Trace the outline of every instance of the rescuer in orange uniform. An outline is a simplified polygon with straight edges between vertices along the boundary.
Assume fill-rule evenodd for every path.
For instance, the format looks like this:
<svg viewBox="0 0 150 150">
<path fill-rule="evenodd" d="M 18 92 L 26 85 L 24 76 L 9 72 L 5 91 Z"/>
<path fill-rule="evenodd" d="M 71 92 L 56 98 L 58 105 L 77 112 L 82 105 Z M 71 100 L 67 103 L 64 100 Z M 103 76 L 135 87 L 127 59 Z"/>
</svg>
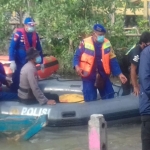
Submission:
<svg viewBox="0 0 150 150">
<path fill-rule="evenodd" d="M 121 71 L 115 55 L 110 42 L 109 40 L 105 38 L 106 30 L 101 24 L 95 24 L 93 28 L 93 35 L 87 38 L 83 39 L 76 51 L 73 60 L 73 65 L 78 75 L 82 77 L 83 85 L 83 90 L 84 100 L 87 101 L 92 101 L 97 100 L 97 89 L 98 89 L 102 100 L 103 99 L 109 99 L 114 97 L 114 91 L 112 85 L 112 84 L 109 79 L 109 75 L 112 73 L 113 75 L 118 76 L 122 83 L 125 83 L 127 80 L 125 76 L 123 75 Z"/>
</svg>

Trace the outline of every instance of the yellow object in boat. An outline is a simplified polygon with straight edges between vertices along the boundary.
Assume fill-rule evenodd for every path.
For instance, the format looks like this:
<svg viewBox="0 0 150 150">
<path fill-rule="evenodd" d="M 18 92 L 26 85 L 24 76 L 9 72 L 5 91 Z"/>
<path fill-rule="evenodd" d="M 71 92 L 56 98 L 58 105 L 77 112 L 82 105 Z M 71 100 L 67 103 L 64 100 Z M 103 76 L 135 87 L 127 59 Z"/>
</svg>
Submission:
<svg viewBox="0 0 150 150">
<path fill-rule="evenodd" d="M 59 101 L 62 103 L 84 103 L 84 99 L 83 95 L 77 94 L 66 94 L 59 96 Z"/>
</svg>

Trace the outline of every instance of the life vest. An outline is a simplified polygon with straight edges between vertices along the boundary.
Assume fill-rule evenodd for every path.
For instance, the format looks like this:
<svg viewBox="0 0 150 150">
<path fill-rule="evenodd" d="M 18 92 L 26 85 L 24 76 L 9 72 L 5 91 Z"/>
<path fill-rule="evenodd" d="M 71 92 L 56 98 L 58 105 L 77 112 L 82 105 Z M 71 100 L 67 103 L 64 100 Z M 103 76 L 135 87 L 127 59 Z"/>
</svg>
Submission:
<svg viewBox="0 0 150 150">
<path fill-rule="evenodd" d="M 79 66 L 82 70 L 82 77 L 88 77 L 91 73 L 94 63 L 95 57 L 95 50 L 92 38 L 93 37 L 89 37 L 83 40 L 84 42 L 84 49 L 85 49 L 81 57 L 80 61 Z M 102 62 L 105 73 L 109 75 L 110 73 L 110 53 L 111 45 L 108 39 L 105 38 L 103 43 L 102 45 L 102 49 L 99 50 L 102 50 Z"/>
<path fill-rule="evenodd" d="M 23 28 L 18 28 L 17 27 L 16 32 L 21 32 L 24 38 L 25 50 L 27 50 L 31 47 L 37 48 L 36 47 L 37 37 L 36 32 L 31 33 L 33 34 L 32 37 L 32 46 L 30 46 L 26 33 L 25 29 Z"/>
<path fill-rule="evenodd" d="M 45 67 L 43 71 L 41 71 L 41 68 L 39 64 L 37 65 L 36 66 L 36 67 L 38 71 L 38 76 L 40 80 L 46 79 L 50 77 L 53 73 L 57 73 L 56 72 L 59 68 L 59 64 L 57 59 L 53 56 L 47 56 L 43 58 L 43 62 L 44 66 Z"/>
</svg>

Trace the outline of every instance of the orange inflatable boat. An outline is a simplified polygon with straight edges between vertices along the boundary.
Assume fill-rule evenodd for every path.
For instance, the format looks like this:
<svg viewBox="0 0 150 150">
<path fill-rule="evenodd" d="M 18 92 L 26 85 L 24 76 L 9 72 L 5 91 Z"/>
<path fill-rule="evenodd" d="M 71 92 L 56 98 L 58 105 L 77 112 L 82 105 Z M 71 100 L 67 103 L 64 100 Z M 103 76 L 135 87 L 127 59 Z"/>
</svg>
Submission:
<svg viewBox="0 0 150 150">
<path fill-rule="evenodd" d="M 45 67 L 46 68 L 42 71 L 41 72 L 40 65 L 37 65 L 38 75 L 39 75 L 39 79 L 44 79 L 48 78 L 59 69 L 59 64 L 57 59 L 53 56 L 45 56 L 43 59 L 43 63 Z M 0 56 L 0 62 L 3 64 L 5 71 L 8 76 L 11 76 L 12 74 L 12 72 L 10 68 L 9 67 L 10 63 L 9 58 L 8 56 Z"/>
</svg>

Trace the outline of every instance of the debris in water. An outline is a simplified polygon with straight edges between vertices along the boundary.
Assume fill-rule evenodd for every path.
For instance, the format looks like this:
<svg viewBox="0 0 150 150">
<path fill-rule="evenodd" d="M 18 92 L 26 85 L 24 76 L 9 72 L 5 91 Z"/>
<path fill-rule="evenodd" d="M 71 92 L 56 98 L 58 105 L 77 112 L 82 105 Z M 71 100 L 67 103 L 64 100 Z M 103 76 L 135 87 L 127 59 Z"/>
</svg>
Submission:
<svg viewBox="0 0 150 150">
<path fill-rule="evenodd" d="M 36 143 L 40 140 L 36 138 L 37 139 L 34 139 L 30 140 L 30 143 Z"/>
</svg>

